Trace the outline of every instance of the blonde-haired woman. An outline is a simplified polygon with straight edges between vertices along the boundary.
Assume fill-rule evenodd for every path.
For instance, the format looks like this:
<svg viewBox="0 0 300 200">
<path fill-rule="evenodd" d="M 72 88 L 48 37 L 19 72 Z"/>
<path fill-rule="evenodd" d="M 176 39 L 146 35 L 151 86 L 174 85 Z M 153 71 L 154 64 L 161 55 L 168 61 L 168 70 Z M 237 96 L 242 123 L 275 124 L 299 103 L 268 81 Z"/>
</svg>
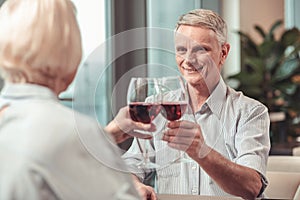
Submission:
<svg viewBox="0 0 300 200">
<path fill-rule="evenodd" d="M 111 138 L 114 137 L 116 142 L 121 142 L 128 137 L 117 125 L 136 125 L 134 128 L 148 129 L 150 127 L 141 127 L 127 118 L 127 110 L 123 108 L 116 119 L 124 118 L 124 120 L 114 120 L 106 128 L 111 134 L 107 135 L 95 120 L 89 118 L 61 105 L 56 96 L 68 87 L 75 75 L 82 56 L 80 31 L 75 16 L 75 9 L 70 0 L 7 0 L 0 9 L 0 64 L 1 74 L 5 81 L 5 85 L 1 92 L 0 101 L 0 199 L 113 199 L 138 199 L 139 197 L 132 183 L 131 176 L 125 173 L 124 165 L 117 150 Z"/>
</svg>

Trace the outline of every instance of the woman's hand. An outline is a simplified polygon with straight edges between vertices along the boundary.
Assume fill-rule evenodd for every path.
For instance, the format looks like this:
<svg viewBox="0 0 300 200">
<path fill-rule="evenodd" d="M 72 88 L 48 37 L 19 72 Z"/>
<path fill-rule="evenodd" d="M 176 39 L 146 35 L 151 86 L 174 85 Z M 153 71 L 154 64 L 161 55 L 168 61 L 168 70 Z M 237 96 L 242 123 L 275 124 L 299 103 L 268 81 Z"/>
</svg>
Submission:
<svg viewBox="0 0 300 200">
<path fill-rule="evenodd" d="M 138 178 L 133 175 L 132 174 L 133 178 L 133 181 L 135 185 L 136 189 L 141 197 L 142 199 L 143 200 L 157 200 L 157 197 L 154 190 L 151 186 L 148 186 L 142 183 L 138 180 Z"/>
<path fill-rule="evenodd" d="M 144 134 L 137 132 L 137 130 L 141 130 L 148 131 L 152 132 L 156 130 L 156 128 L 154 124 L 145 124 L 138 122 L 133 121 L 130 117 L 129 110 L 128 106 L 121 108 L 115 118 L 104 128 L 106 132 L 110 133 L 113 137 L 117 143 L 120 143 L 131 137 L 136 137 L 144 139 L 150 139 L 153 137 L 152 136 L 145 134 Z"/>
</svg>

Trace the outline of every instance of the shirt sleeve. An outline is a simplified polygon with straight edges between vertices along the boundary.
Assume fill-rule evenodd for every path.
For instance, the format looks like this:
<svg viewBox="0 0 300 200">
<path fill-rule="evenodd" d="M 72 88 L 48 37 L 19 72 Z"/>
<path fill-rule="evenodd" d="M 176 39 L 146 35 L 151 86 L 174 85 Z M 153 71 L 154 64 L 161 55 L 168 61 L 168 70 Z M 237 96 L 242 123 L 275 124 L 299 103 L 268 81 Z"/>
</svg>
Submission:
<svg viewBox="0 0 300 200">
<path fill-rule="evenodd" d="M 270 147 L 269 129 L 270 123 L 268 112 L 266 107 L 262 105 L 257 105 L 252 108 L 249 112 L 246 112 L 244 118 L 241 119 L 241 123 L 238 127 L 235 139 L 236 146 L 237 152 L 237 156 L 235 160 L 236 163 L 253 169 L 259 172 L 262 176 L 265 181 L 266 179 L 265 175 L 266 173 L 267 161 L 269 153 Z"/>
</svg>

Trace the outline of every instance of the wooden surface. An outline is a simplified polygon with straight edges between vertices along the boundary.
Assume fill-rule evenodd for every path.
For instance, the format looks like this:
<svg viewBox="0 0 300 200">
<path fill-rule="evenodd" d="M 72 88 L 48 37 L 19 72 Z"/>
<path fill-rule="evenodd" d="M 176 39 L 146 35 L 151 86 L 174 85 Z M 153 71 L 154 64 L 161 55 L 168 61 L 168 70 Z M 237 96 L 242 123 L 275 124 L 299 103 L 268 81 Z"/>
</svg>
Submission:
<svg viewBox="0 0 300 200">
<path fill-rule="evenodd" d="M 158 194 L 158 200 L 242 200 L 242 198 L 234 197 L 226 197 L 208 196 L 190 195 L 181 195 L 163 194 Z"/>
<path fill-rule="evenodd" d="M 157 194 L 158 198 L 158 200 L 243 200 L 242 198 L 236 197 L 227 197 L 211 196 L 193 195 L 182 195 L 164 194 Z M 275 198 L 277 199 L 269 198 L 264 198 L 262 199 L 260 198 L 256 200 L 292 200 L 290 199 L 281 199 Z"/>
</svg>

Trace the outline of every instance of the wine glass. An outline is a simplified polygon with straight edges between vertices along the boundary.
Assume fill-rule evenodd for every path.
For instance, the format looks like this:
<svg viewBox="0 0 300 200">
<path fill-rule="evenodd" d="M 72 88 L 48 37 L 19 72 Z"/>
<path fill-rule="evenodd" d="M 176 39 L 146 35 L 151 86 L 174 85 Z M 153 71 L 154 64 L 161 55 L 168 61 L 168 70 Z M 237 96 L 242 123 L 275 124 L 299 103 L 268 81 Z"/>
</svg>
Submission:
<svg viewBox="0 0 300 200">
<path fill-rule="evenodd" d="M 128 102 L 130 116 L 133 121 L 140 122 L 146 124 L 150 124 L 159 113 L 161 108 L 160 103 L 161 102 L 159 92 L 160 94 L 159 84 L 157 78 L 141 77 L 133 77 L 130 81 L 127 93 L 127 104 Z M 159 165 L 150 161 L 149 152 L 150 141 L 147 139 L 143 140 L 138 138 L 136 138 L 138 145 L 143 157 L 143 159 L 138 165 L 139 168 L 146 168 L 150 169 L 159 167 L 157 166 Z M 138 130 L 140 133 L 147 134 L 151 135 L 151 132 L 143 131 Z M 140 144 L 143 143 L 143 145 Z"/>
<path fill-rule="evenodd" d="M 188 94 L 186 90 L 184 82 L 181 76 L 173 76 L 169 77 L 165 77 L 161 78 L 161 82 L 160 85 L 162 86 L 161 91 L 162 100 L 161 107 L 162 105 L 161 111 L 162 115 L 169 121 L 175 121 L 181 119 L 187 120 L 194 121 L 194 115 L 188 113 L 189 109 L 188 110 L 189 105 Z M 191 159 L 186 158 L 183 156 L 184 152 L 179 150 L 178 151 L 179 156 L 172 161 L 172 163 L 185 162 L 191 162 Z"/>
</svg>

